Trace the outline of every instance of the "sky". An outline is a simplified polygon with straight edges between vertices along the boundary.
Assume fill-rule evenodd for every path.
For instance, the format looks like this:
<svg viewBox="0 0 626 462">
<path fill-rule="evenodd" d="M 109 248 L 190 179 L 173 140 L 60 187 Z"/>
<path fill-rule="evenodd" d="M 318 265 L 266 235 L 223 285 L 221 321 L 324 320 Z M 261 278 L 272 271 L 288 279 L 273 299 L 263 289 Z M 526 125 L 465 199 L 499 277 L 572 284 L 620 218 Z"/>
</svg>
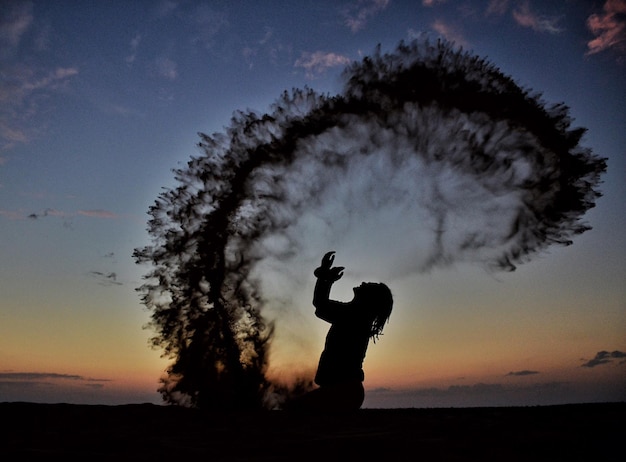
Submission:
<svg viewBox="0 0 626 462">
<path fill-rule="evenodd" d="M 582 144 L 608 160 L 600 189 L 603 195 L 584 217 L 592 229 L 574 238 L 571 246 L 552 246 L 511 272 L 490 272 L 470 261 L 385 280 L 394 292 L 394 311 L 382 337 L 370 347 L 364 364 L 366 397 L 364 407 L 405 407 L 541 405 L 626 400 L 626 205 L 626 110 L 626 1 L 451 0 L 257 1 L 113 1 L 101 2 L 0 0 L 0 391 L 0 401 L 64 402 L 94 404 L 161 403 L 157 382 L 169 362 L 150 346 L 149 315 L 136 292 L 149 268 L 135 263 L 132 250 L 149 244 L 147 211 L 164 188 L 176 186 L 173 171 L 198 154 L 198 133 L 222 132 L 235 111 L 250 109 L 264 114 L 284 90 L 308 87 L 322 94 L 339 94 L 343 67 L 372 53 L 377 45 L 391 52 L 401 40 L 444 38 L 488 60 L 523 87 L 541 93 L 544 101 L 568 104 L 575 125 L 587 128 Z M 292 306 L 268 312 L 277 325 L 270 356 L 270 372 L 275 378 L 315 368 L 328 326 L 314 316 L 311 302 L 313 275 L 302 287 L 267 280 L 270 291 L 292 293 Z M 346 276 L 335 287 L 331 296 L 347 301 L 360 274 L 349 276 L 359 259 L 353 246 L 320 242 L 318 253 L 293 263 L 312 271 L 326 250 L 337 250 L 337 265 L 346 266 Z M 377 268 L 367 268 L 374 279 Z"/>
</svg>

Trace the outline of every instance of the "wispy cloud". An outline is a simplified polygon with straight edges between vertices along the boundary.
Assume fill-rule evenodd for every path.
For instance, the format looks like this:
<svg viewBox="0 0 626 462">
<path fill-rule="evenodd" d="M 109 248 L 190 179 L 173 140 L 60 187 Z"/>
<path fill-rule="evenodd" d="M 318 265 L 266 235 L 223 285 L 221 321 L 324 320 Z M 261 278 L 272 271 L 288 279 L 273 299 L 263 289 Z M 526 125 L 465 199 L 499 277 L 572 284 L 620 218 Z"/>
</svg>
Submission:
<svg viewBox="0 0 626 462">
<path fill-rule="evenodd" d="M 519 6 L 513 10 L 513 17 L 519 26 L 530 28 L 537 32 L 547 32 L 553 34 L 561 33 L 562 29 L 557 26 L 560 18 L 548 18 L 540 15 L 531 10 L 529 2 L 525 1 Z"/>
<path fill-rule="evenodd" d="M 216 37 L 227 27 L 229 23 L 227 15 L 224 11 L 219 11 L 210 7 L 206 4 L 202 3 L 197 5 L 192 11 L 188 12 L 187 16 L 194 28 L 192 42 L 201 46 L 207 49 L 211 49 L 216 43 Z"/>
<path fill-rule="evenodd" d="M 0 150 L 7 150 L 19 143 L 25 143 L 30 139 L 24 127 L 12 126 L 8 125 L 12 122 L 15 123 L 16 121 L 6 120 L 2 115 L 0 109 L 0 139 L 2 140 L 2 144 L 0 144 Z M 6 157 L 5 159 L 2 163 L 6 163 Z"/>
<path fill-rule="evenodd" d="M 171 81 L 176 80 L 178 76 L 178 68 L 177 63 L 168 57 L 162 56 L 155 59 L 155 67 L 157 75 Z"/>
<path fill-rule="evenodd" d="M 123 389 L 109 385 L 116 383 L 113 379 L 72 374 L 49 372 L 14 372 L 5 370 L 0 372 L 0 401 L 12 402 L 58 403 L 70 401 L 77 404 L 112 405 L 151 402 L 158 405 L 161 397 L 153 390 L 133 390 L 130 386 Z"/>
<path fill-rule="evenodd" d="M 605 351 L 601 351 L 597 353 L 594 358 L 585 362 L 581 367 L 592 368 L 597 367 L 595 366 L 605 365 L 613 362 L 614 359 L 622 359 L 618 364 L 626 364 L 626 352 L 616 350 L 611 352 Z"/>
<path fill-rule="evenodd" d="M 40 102 L 41 98 L 66 86 L 70 78 L 77 75 L 80 71 L 75 67 L 58 67 L 52 70 L 38 70 L 19 64 L 6 66 L 3 70 L 3 78 L 0 84 L 0 149 L 10 149 L 18 143 L 27 143 L 38 130 L 31 125 L 31 121 L 41 111 Z"/>
<path fill-rule="evenodd" d="M 519 371 L 512 371 L 505 375 L 508 376 L 522 376 L 535 375 L 540 373 L 538 371 L 528 370 L 523 370 Z"/>
<path fill-rule="evenodd" d="M 509 0 L 490 0 L 485 13 L 487 16 L 494 15 L 501 16 L 505 14 L 508 10 Z"/>
<path fill-rule="evenodd" d="M 156 13 L 158 17 L 165 17 L 169 15 L 178 8 L 178 2 L 173 0 L 161 0 L 158 4 L 156 8 Z"/>
<path fill-rule="evenodd" d="M 321 74 L 331 67 L 344 66 L 350 63 L 351 61 L 348 57 L 330 52 L 317 51 L 312 53 L 308 52 L 303 52 L 300 58 L 294 63 L 295 67 L 300 67 L 304 69 L 307 77 L 313 78 Z"/>
<path fill-rule="evenodd" d="M 354 33 L 364 28 L 369 20 L 385 9 L 386 9 L 390 2 L 390 0 L 358 0 L 357 2 L 350 5 L 343 11 L 346 26 Z"/>
<path fill-rule="evenodd" d="M 58 210 L 57 210 L 49 208 L 42 211 L 44 212 L 38 213 L 32 213 L 28 215 L 28 218 L 34 220 L 50 216 L 61 217 L 67 217 L 71 215 Z"/>
<path fill-rule="evenodd" d="M 497 383 L 478 383 L 466 385 L 453 385 L 443 388 L 436 387 L 398 390 L 383 388 L 368 391 L 366 395 L 367 405 L 374 407 L 390 407 L 390 405 L 402 407 L 414 407 L 419 406 L 432 407 L 503 406 L 520 405 L 532 402 L 539 404 L 552 404 L 560 401 L 572 388 L 571 384 L 563 382 L 546 382 L 544 383 L 533 383 L 522 385 L 516 385 Z"/>
<path fill-rule="evenodd" d="M 0 51 L 0 56 L 12 53 L 19 45 L 23 35 L 30 27 L 33 21 L 33 6 L 31 1 L 22 1 L 20 2 L 3 2 L 4 14 L 0 16 Z"/>
<path fill-rule="evenodd" d="M 131 64 L 136 60 L 137 52 L 142 38 L 141 34 L 138 33 L 131 39 L 130 44 L 130 49 L 129 53 L 126 57 L 125 59 L 126 63 Z"/>
<path fill-rule="evenodd" d="M 603 12 L 591 15 L 587 20 L 587 28 L 594 34 L 595 38 L 587 43 L 588 49 L 587 54 L 594 54 L 605 50 L 612 49 L 616 51 L 620 54 L 622 59 L 626 53 L 626 0 L 607 0 L 603 7 Z"/>
<path fill-rule="evenodd" d="M 269 59 L 269 62 L 275 64 L 281 61 L 281 57 L 287 57 L 291 56 L 292 50 L 292 46 L 284 43 L 277 39 L 273 29 L 266 27 L 262 32 L 259 39 L 253 42 L 246 44 L 242 49 L 242 55 L 249 68 L 253 68 L 256 61 L 259 58 Z M 291 60 L 287 58 L 288 62 Z"/>
<path fill-rule="evenodd" d="M 451 25 L 441 20 L 436 20 L 431 26 L 433 30 L 443 37 L 447 40 L 455 43 L 456 45 L 467 46 L 468 44 L 467 40 L 464 38 L 463 34 L 459 28 Z"/>
<path fill-rule="evenodd" d="M 422 0 L 422 5 L 427 7 L 431 7 L 437 4 L 441 4 L 446 2 L 448 0 Z"/>
<path fill-rule="evenodd" d="M 215 6 L 210 2 L 196 2 L 164 0 L 157 4 L 153 12 L 158 18 L 166 18 L 173 17 L 183 25 L 187 42 L 182 45 L 188 48 L 189 44 L 206 49 L 213 49 L 219 42 L 218 37 L 229 25 L 228 16 L 225 9 Z M 172 56 L 176 56 L 176 44 L 170 43 L 168 51 L 161 51 L 159 56 L 151 58 L 151 71 L 158 76 L 172 81 L 178 79 L 180 70 L 178 64 Z M 139 47 L 143 40 L 143 36 L 138 33 L 130 40 L 130 51 L 125 59 L 128 64 L 132 64 L 136 60 Z"/>
<path fill-rule="evenodd" d="M 0 217 L 4 217 L 10 220 L 18 220 L 23 219 L 25 218 L 24 214 L 18 211 L 6 210 L 0 210 Z"/>
<path fill-rule="evenodd" d="M 17 400 L 22 401 L 39 401 L 51 392 L 53 396 L 58 395 L 56 399 L 52 397 L 52 401 L 57 401 L 66 397 L 69 391 L 74 395 L 81 390 L 89 389 L 89 395 L 95 391 L 104 389 L 107 382 L 111 382 L 111 379 L 91 378 L 79 375 L 48 372 L 0 372 L 0 396 L 9 401 Z"/>
<path fill-rule="evenodd" d="M 91 382 L 108 382 L 112 380 L 108 379 L 102 379 L 90 378 L 79 375 L 48 372 L 0 372 L 0 381 L 23 382 L 38 382 L 50 380 L 67 380 Z"/>
<path fill-rule="evenodd" d="M 96 278 L 99 284 L 105 286 L 118 286 L 124 284 L 117 280 L 117 275 L 115 272 L 111 272 L 107 273 L 98 271 L 90 271 L 88 274 L 92 277 Z"/>
<path fill-rule="evenodd" d="M 51 93 L 64 87 L 70 78 L 78 74 L 78 68 L 61 66 L 46 69 L 24 64 L 24 60 L 13 59 L 18 50 L 41 50 L 41 33 L 27 44 L 24 38 L 27 32 L 32 29 L 33 19 L 32 1 L 3 3 L 4 13 L 0 18 L 0 57 L 6 61 L 3 65 L 0 87 L 0 151 L 10 149 L 16 145 L 28 142 L 41 131 L 41 127 L 37 127 L 33 121 L 40 112 L 43 99 Z"/>
<path fill-rule="evenodd" d="M 34 372 L 0 372 L 0 380 L 10 380 L 29 381 L 51 379 L 61 379 L 78 380 L 82 378 L 81 376 L 77 375 L 66 374 Z"/>
<path fill-rule="evenodd" d="M 70 78 L 79 73 L 77 67 L 57 67 L 53 69 L 42 69 L 25 64 L 25 61 L 14 57 L 18 50 L 33 49 L 42 51 L 41 32 L 29 43 L 23 43 L 27 32 L 33 28 L 33 6 L 31 1 L 4 2 L 3 13 L 0 17 L 0 58 L 6 61 L 3 65 L 0 87 L 0 151 L 9 149 L 18 144 L 27 142 L 39 132 L 40 128 L 33 125 L 33 120 L 42 110 L 43 97 L 65 85 Z"/>
<path fill-rule="evenodd" d="M 142 117 L 146 115 L 141 111 L 131 107 L 125 105 L 107 101 L 103 102 L 98 102 L 100 109 L 104 112 L 108 114 L 125 117 Z"/>
<path fill-rule="evenodd" d="M 67 212 L 51 208 L 47 208 L 40 212 L 34 212 L 28 213 L 18 210 L 0 210 L 0 216 L 13 220 L 21 220 L 25 219 L 36 220 L 42 219 L 48 217 L 59 217 L 67 219 L 72 218 L 76 216 L 80 216 L 92 218 L 107 219 L 115 219 L 119 218 L 119 215 L 113 212 L 99 209 L 89 210 L 80 210 L 76 212 Z"/>
<path fill-rule="evenodd" d="M 77 215 L 96 218 L 111 219 L 115 219 L 120 217 L 118 215 L 110 211 L 98 209 L 93 210 L 78 210 Z"/>
</svg>

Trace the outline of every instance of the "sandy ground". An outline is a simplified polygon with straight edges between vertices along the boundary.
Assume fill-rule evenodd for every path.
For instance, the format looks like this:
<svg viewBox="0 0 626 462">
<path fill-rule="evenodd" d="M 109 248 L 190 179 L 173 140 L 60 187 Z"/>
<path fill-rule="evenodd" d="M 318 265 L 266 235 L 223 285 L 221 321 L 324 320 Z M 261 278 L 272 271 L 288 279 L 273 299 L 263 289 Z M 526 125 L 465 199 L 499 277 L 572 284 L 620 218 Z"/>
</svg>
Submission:
<svg viewBox="0 0 626 462">
<path fill-rule="evenodd" d="M 626 403 L 507 408 L 392 409 L 364 409 L 352 414 L 326 415 L 291 414 L 283 411 L 217 413 L 204 413 L 189 409 L 151 405 L 98 406 L 59 404 L 0 403 L 0 460 L 45 460 L 55 456 L 67 460 L 182 460 L 189 458 L 211 461 L 450 461 L 623 461 L 626 438 Z"/>
</svg>

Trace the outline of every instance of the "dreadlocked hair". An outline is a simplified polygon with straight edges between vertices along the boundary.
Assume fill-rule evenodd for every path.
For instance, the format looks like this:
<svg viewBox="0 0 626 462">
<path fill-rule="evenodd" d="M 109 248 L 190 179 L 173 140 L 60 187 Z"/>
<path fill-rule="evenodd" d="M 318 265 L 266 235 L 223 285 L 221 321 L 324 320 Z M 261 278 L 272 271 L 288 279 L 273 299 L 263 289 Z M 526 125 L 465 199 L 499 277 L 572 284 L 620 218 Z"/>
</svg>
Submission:
<svg viewBox="0 0 626 462">
<path fill-rule="evenodd" d="M 388 321 L 392 310 L 393 302 L 393 298 L 390 289 L 384 283 L 367 283 L 367 296 L 375 315 L 371 328 L 370 336 L 375 342 L 382 333 L 383 327 Z"/>
</svg>

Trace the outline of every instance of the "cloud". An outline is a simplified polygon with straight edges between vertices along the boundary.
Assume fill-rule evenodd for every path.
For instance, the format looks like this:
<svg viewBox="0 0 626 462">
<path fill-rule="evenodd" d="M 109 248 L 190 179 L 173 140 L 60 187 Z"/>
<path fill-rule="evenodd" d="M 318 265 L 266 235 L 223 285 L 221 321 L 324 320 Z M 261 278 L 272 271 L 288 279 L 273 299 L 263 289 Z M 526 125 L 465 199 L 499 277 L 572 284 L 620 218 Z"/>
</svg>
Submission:
<svg viewBox="0 0 626 462">
<path fill-rule="evenodd" d="M 32 381 L 50 379 L 62 379 L 77 380 L 82 378 L 78 375 L 63 374 L 53 373 L 29 372 L 21 372 L 17 373 L 13 372 L 0 372 L 0 380 L 9 380 Z"/>
<path fill-rule="evenodd" d="M 388 387 L 378 387 L 373 389 L 367 390 L 371 393 L 386 393 L 392 391 L 392 389 Z"/>
<path fill-rule="evenodd" d="M 39 382 L 49 380 L 70 380 L 92 382 L 109 382 L 109 379 L 101 379 L 87 378 L 81 375 L 44 372 L 0 372 L 0 381 L 23 382 Z"/>
<path fill-rule="evenodd" d="M 178 76 L 177 63 L 167 57 L 162 57 L 155 59 L 155 66 L 157 75 L 164 78 L 168 80 L 176 80 Z"/>
<path fill-rule="evenodd" d="M 98 271 L 89 271 L 89 275 L 98 279 L 100 285 L 107 286 L 123 285 L 123 283 L 117 281 L 117 276 L 115 272 L 106 273 Z"/>
<path fill-rule="evenodd" d="M 507 12 L 508 8 L 509 0 L 490 0 L 485 13 L 487 16 L 494 15 L 502 16 Z"/>
<path fill-rule="evenodd" d="M 24 130 L 17 127 L 12 127 L 8 125 L 5 120 L 0 120 L 0 139 L 2 139 L 3 144 L 0 148 L 3 149 L 9 149 L 18 143 L 23 143 L 27 142 L 29 137 Z"/>
<path fill-rule="evenodd" d="M 84 386 L 94 389 L 100 389 L 104 388 L 104 384 L 100 383 L 88 383 Z"/>
<path fill-rule="evenodd" d="M 172 16 L 181 24 L 187 36 L 187 43 L 183 46 L 193 45 L 207 49 L 211 49 L 220 42 L 215 38 L 229 26 L 228 14 L 222 9 L 217 8 L 210 2 L 193 2 L 165 0 L 158 3 L 153 11 L 157 18 L 164 18 Z M 177 64 L 171 57 L 172 53 L 165 53 L 153 62 L 153 71 L 159 76 L 171 80 L 177 79 L 179 75 L 179 69 Z M 127 63 L 132 64 L 136 58 L 137 50 L 142 40 L 141 34 L 136 34 L 130 42 L 130 52 L 126 59 Z"/>
<path fill-rule="evenodd" d="M 427 7 L 431 7 L 437 4 L 444 3 L 447 1 L 445 0 L 422 0 L 422 5 Z"/>
<path fill-rule="evenodd" d="M 83 216 L 91 218 L 112 219 L 116 219 L 120 216 L 110 211 L 100 209 L 90 210 L 80 210 L 76 212 L 66 212 L 51 208 L 47 208 L 40 212 L 34 212 L 27 214 L 21 211 L 0 210 L 0 215 L 13 220 L 18 220 L 25 219 L 36 220 L 48 217 L 59 217 L 68 219 L 77 216 Z"/>
<path fill-rule="evenodd" d="M 3 8 L 7 8 L 0 18 L 0 50 L 1 48 L 0 56 L 13 52 L 19 45 L 24 34 L 30 27 L 33 21 L 33 16 L 32 12 L 33 8 L 32 2 L 28 1 L 3 3 Z"/>
<path fill-rule="evenodd" d="M 463 36 L 462 32 L 457 28 L 440 20 L 436 20 L 431 27 L 435 31 L 447 40 L 455 43 L 456 45 L 467 46 L 467 42 Z"/>
<path fill-rule="evenodd" d="M 77 68 L 73 67 L 58 67 L 53 70 L 48 70 L 41 72 L 37 72 L 31 68 L 20 66 L 14 66 L 6 70 L 5 78 L 6 84 L 1 88 L 0 95 L 1 100 L 5 102 L 14 103 L 23 100 L 26 95 L 36 90 L 47 89 L 55 89 L 59 87 L 64 80 L 75 75 L 79 72 Z"/>
<path fill-rule="evenodd" d="M 242 49 L 242 55 L 249 68 L 253 68 L 256 60 L 260 57 L 265 57 L 272 63 L 278 63 L 281 56 L 290 56 L 292 51 L 292 45 L 284 44 L 277 39 L 273 29 L 266 26 L 261 32 L 263 32 L 259 39 L 245 45 Z"/>
<path fill-rule="evenodd" d="M 87 273 L 87 275 L 95 279 L 99 285 L 107 287 L 116 286 L 120 286 L 124 284 L 118 280 L 117 273 L 113 271 L 102 271 L 92 270 Z M 117 262 L 114 259 L 115 255 L 112 251 L 102 256 L 103 259 L 109 260 L 108 264 Z"/>
<path fill-rule="evenodd" d="M 512 371 L 505 375 L 508 376 L 525 376 L 539 374 L 539 372 L 538 371 L 526 370 L 523 370 L 519 371 Z"/>
<path fill-rule="evenodd" d="M 17 93 L 12 96 L 4 92 L 0 93 L 0 98 L 10 101 L 21 101 L 26 96 L 37 90 L 52 90 L 57 89 L 70 77 L 77 75 L 79 72 L 77 68 L 73 67 L 57 67 L 57 68 L 38 75 L 29 68 L 14 69 L 14 72 L 9 71 L 8 80 L 12 83 L 11 87 L 1 89 L 4 90 L 15 90 Z"/>
<path fill-rule="evenodd" d="M 587 55 L 594 54 L 605 50 L 612 49 L 621 54 L 626 54 L 626 0 L 607 0 L 604 5 L 602 13 L 592 14 L 587 20 L 587 28 L 594 34 L 595 38 L 587 43 L 588 49 Z"/>
<path fill-rule="evenodd" d="M 407 389 L 392 389 L 380 388 L 373 390 L 367 390 L 366 395 L 365 407 L 383 408 L 398 407 L 475 407 L 508 406 L 535 404 L 554 404 L 561 403 L 568 398 L 575 389 L 574 385 L 564 382 L 547 382 L 543 383 L 534 383 L 522 386 L 506 385 L 499 383 L 479 383 L 467 385 L 454 385 L 446 387 L 438 387 Z"/>
<path fill-rule="evenodd" d="M 122 104 L 117 104 L 113 102 L 104 101 L 106 102 L 99 102 L 100 109 L 104 112 L 110 114 L 118 116 L 127 117 L 142 117 L 146 114 L 136 109 Z"/>
<path fill-rule="evenodd" d="M 157 17 L 164 17 L 169 16 L 172 12 L 178 8 L 178 2 L 171 0 L 163 0 L 158 3 L 156 10 Z"/>
<path fill-rule="evenodd" d="M 29 214 L 27 218 L 35 220 L 41 218 L 43 218 L 49 216 L 64 217 L 68 217 L 69 215 L 67 213 L 57 210 L 49 208 L 42 211 L 44 212 L 38 213 L 33 213 Z"/>
<path fill-rule="evenodd" d="M 590 360 L 585 362 L 581 367 L 592 368 L 601 365 L 612 363 L 614 359 L 623 359 L 618 364 L 626 364 L 626 352 L 616 350 L 611 352 L 605 351 L 604 350 L 597 353 L 594 358 Z"/>
<path fill-rule="evenodd" d="M 354 33 L 364 28 L 370 19 L 385 9 L 389 4 L 391 0 L 358 0 L 357 2 L 352 4 L 346 8 L 343 14 L 345 18 L 345 23 L 350 29 Z"/>
<path fill-rule="evenodd" d="M 263 45 L 267 43 L 271 39 L 274 34 L 273 30 L 272 28 L 266 27 L 265 30 L 263 37 L 259 40 L 259 44 Z"/>
<path fill-rule="evenodd" d="M 56 403 L 65 403 L 99 405 L 116 405 L 134 403 L 148 403 L 161 404 L 162 400 L 152 387 L 137 388 L 126 385 L 122 386 L 115 386 L 116 381 L 105 378 L 91 378 L 80 375 L 44 372 L 6 372 L 0 372 L 0 401 L 9 402 Z"/>
<path fill-rule="evenodd" d="M 528 1 L 526 1 L 513 11 L 513 16 L 516 22 L 521 26 L 530 28 L 537 32 L 547 32 L 553 34 L 559 33 L 563 30 L 558 27 L 557 28 L 558 18 L 548 18 L 537 15 L 536 13 L 531 11 L 530 6 Z"/>
<path fill-rule="evenodd" d="M 321 74 L 329 68 L 333 67 L 342 66 L 349 64 L 352 61 L 347 57 L 330 52 L 317 51 L 313 53 L 307 52 L 303 52 L 300 58 L 295 63 L 295 67 L 305 68 L 306 76 L 312 78 Z"/>
<path fill-rule="evenodd" d="M 58 67 L 52 70 L 39 70 L 20 64 L 6 66 L 3 70 L 3 78 L 0 82 L 0 150 L 7 150 L 19 143 L 26 143 L 37 133 L 38 129 L 32 126 L 31 121 L 40 111 L 40 98 L 52 92 L 58 91 L 66 85 L 70 78 L 78 74 L 79 70 L 75 67 Z"/>
<path fill-rule="evenodd" d="M 70 395 L 73 400 L 77 399 L 84 402 L 91 401 L 95 404 L 101 402 L 103 397 L 100 393 L 106 391 L 105 384 L 113 381 L 105 378 L 89 378 L 81 375 L 49 372 L 0 372 L 0 398 L 4 401 L 55 402 L 65 402 Z M 97 391 L 98 395 L 94 395 Z"/>
<path fill-rule="evenodd" d="M 0 210 L 0 217 L 5 217 L 10 220 L 17 220 L 24 219 L 24 215 L 21 212 L 8 210 Z"/>
<path fill-rule="evenodd" d="M 229 25 L 227 14 L 222 11 L 218 11 L 213 9 L 206 4 L 199 4 L 195 9 L 187 14 L 187 18 L 190 20 L 192 25 L 195 29 L 192 42 L 202 46 L 207 49 L 213 48 L 216 42 L 215 37 Z"/>
<path fill-rule="evenodd" d="M 125 59 L 126 63 L 131 64 L 136 60 L 137 51 L 142 38 L 141 34 L 137 34 L 131 39 L 130 44 L 130 51 L 129 55 L 127 55 Z"/>
<path fill-rule="evenodd" d="M 91 217 L 96 218 L 111 219 L 115 219 L 119 217 L 118 215 L 112 212 L 106 210 L 97 209 L 93 210 L 79 210 L 76 215 Z"/>
</svg>

